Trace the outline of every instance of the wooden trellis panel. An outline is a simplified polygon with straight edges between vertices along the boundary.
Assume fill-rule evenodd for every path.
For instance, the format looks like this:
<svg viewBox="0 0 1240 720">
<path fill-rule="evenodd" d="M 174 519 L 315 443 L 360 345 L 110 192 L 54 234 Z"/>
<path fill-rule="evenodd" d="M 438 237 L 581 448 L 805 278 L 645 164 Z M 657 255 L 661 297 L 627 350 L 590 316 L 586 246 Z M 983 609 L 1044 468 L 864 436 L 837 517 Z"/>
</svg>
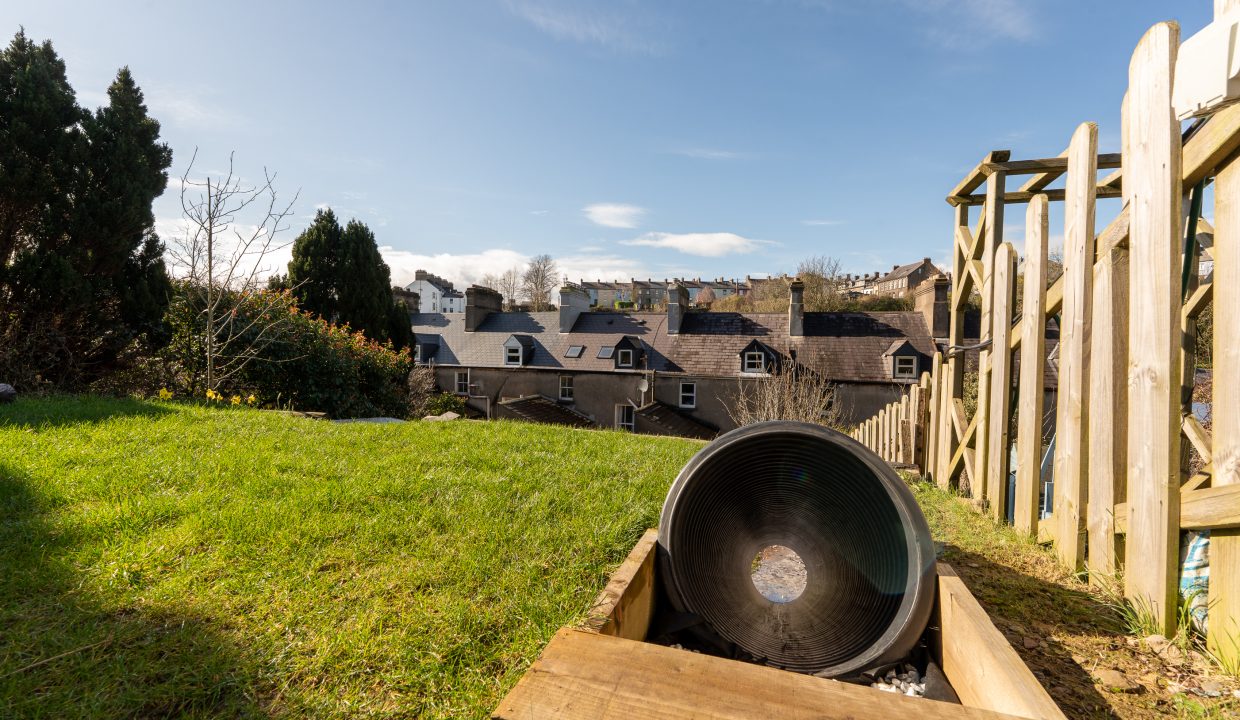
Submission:
<svg viewBox="0 0 1240 720">
<path fill-rule="evenodd" d="M 1091 581 L 1106 582 L 1122 569 L 1128 599 L 1154 615 L 1166 634 L 1174 631 L 1181 531 L 1211 529 L 1209 648 L 1221 658 L 1240 663 L 1240 187 L 1240 104 L 1217 111 L 1182 144 L 1170 97 L 1179 28 L 1169 22 L 1150 29 L 1134 53 L 1122 115 L 1122 155 L 1097 155 L 1097 129 L 1088 123 L 1078 128 L 1068 149 L 1055 159 L 1011 161 L 1008 151 L 992 151 L 947 197 L 955 209 L 951 321 L 947 346 L 911 395 L 861 426 L 872 429 L 870 444 L 914 461 L 939 485 L 950 488 L 967 475 L 973 497 L 1002 517 L 1011 413 L 1005 392 L 1010 351 L 1019 352 L 1017 475 L 1014 524 L 1025 533 L 1055 543 L 1066 566 L 1088 569 Z M 1060 315 L 1055 514 L 1039 520 L 1046 321 Z M 1213 432 L 1192 416 L 1195 318 L 1214 303 Z M 1199 249 L 1185 256 L 1183 190 L 1215 177 L 1215 229 L 1202 218 L 1197 235 L 1213 247 L 1214 275 L 1198 280 Z M 1022 317 L 1009 325 L 1004 301 L 1013 298 L 1015 275 L 1002 234 L 1003 203 L 1028 202 Z M 1065 275 L 1046 286 L 1047 206 L 1056 199 L 1065 201 Z M 964 393 L 966 353 L 980 354 L 977 413 L 967 417 Z M 1094 237 L 1095 199 L 1122 194 L 1126 203 L 1117 217 Z M 983 299 L 980 347 L 964 336 L 964 315 L 975 290 Z M 1005 192 L 1006 175 L 1030 175 L 1017 191 Z M 1190 448 L 1205 466 L 1191 474 L 1186 459 Z M 970 226 L 969 207 L 980 206 L 976 226 Z M 1063 191 L 1047 187 L 1067 173 Z M 1219 8 L 1240 5 L 1240 0 L 1219 0 Z M 1098 180 L 1097 170 L 1119 168 Z M 1189 270 L 1182 288 L 1181 267 Z"/>
</svg>

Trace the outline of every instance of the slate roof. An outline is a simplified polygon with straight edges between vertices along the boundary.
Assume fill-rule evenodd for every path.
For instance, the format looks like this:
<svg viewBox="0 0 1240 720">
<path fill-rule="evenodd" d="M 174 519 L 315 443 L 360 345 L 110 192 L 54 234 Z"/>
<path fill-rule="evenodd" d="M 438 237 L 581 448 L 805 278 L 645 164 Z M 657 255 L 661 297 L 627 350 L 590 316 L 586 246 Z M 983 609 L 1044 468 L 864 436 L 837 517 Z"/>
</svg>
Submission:
<svg viewBox="0 0 1240 720">
<path fill-rule="evenodd" d="M 563 425 L 575 427 L 591 427 L 595 424 L 585 416 L 553 400 L 541 395 L 533 395 L 504 401 L 497 404 L 497 408 L 516 418 L 533 422 Z"/>
<path fill-rule="evenodd" d="M 908 276 L 928 262 L 923 259 L 915 262 L 897 267 L 890 272 L 879 279 L 879 282 L 883 282 L 895 280 Z"/>
<path fill-rule="evenodd" d="M 734 377 L 740 372 L 740 352 L 754 340 L 815 370 L 833 381 L 891 383 L 890 366 L 882 356 L 894 341 L 907 339 L 923 357 L 923 370 L 936 348 L 921 314 L 907 311 L 862 313 L 805 313 L 803 337 L 789 337 L 787 313 L 748 313 L 694 312 L 685 314 L 679 335 L 666 334 L 666 313 L 581 313 L 570 333 L 560 334 L 558 312 L 529 313 L 525 312 L 492 313 L 473 333 L 464 332 L 464 313 L 412 315 L 413 330 L 419 342 L 431 335 L 440 337 L 440 347 L 430 359 L 437 365 L 504 368 L 503 342 L 514 334 L 527 334 L 534 340 L 534 352 L 525 367 L 587 371 L 626 372 L 615 368 L 614 360 L 597 358 L 599 346 L 615 346 L 625 335 L 642 344 L 645 351 L 640 367 L 628 372 L 646 370 L 695 376 Z M 565 358 L 565 351 L 574 344 L 586 347 L 579 358 Z"/>
<path fill-rule="evenodd" d="M 636 415 L 657 425 L 673 435 L 708 440 L 713 439 L 718 433 L 718 429 L 683 414 L 667 404 L 655 401 L 636 410 Z"/>
</svg>

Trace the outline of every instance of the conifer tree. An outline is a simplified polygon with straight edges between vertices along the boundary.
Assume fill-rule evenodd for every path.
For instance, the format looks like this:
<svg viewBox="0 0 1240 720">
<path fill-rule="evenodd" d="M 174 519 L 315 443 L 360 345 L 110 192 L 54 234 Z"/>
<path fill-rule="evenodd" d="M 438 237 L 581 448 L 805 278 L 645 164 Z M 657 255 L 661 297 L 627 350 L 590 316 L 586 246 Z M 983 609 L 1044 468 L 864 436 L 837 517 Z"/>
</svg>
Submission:
<svg viewBox="0 0 1240 720">
<path fill-rule="evenodd" d="M 0 354 L 0 371 L 65 384 L 88 381 L 114 369 L 120 352 L 136 338 L 158 336 L 167 302 L 169 283 L 162 259 L 163 245 L 155 234 L 151 203 L 165 189 L 172 151 L 159 140 L 160 124 L 148 115 L 141 92 L 127 68 L 121 68 L 108 91 L 108 105 L 91 114 L 78 106 L 66 78 L 65 67 L 49 41 L 37 46 L 20 30 L 6 50 L 0 51 L 0 308 L 0 345 L 21 346 L 14 360 Z"/>
<path fill-rule="evenodd" d="M 288 283 L 293 288 L 300 308 L 317 314 L 330 322 L 336 322 L 339 316 L 339 306 L 337 288 L 339 273 L 339 261 L 343 231 L 333 211 L 329 208 L 321 208 L 317 212 L 310 226 L 295 239 L 292 249 L 292 258 L 288 265 Z"/>
<path fill-rule="evenodd" d="M 364 224 L 353 218 L 346 226 L 342 236 L 337 289 L 341 322 L 347 322 L 353 329 L 363 331 L 369 338 L 381 340 L 387 339 L 390 308 L 393 304 L 390 280 L 390 270 L 380 255 L 373 232 Z"/>
<path fill-rule="evenodd" d="M 399 349 L 412 343 L 407 307 L 394 299 L 391 290 L 390 269 L 383 260 L 373 233 L 364 223 L 352 218 L 342 230 L 333 211 L 329 207 L 318 211 L 313 222 L 294 242 L 287 281 L 302 308 L 337 324 L 346 324 L 375 340 L 390 341 Z"/>
</svg>

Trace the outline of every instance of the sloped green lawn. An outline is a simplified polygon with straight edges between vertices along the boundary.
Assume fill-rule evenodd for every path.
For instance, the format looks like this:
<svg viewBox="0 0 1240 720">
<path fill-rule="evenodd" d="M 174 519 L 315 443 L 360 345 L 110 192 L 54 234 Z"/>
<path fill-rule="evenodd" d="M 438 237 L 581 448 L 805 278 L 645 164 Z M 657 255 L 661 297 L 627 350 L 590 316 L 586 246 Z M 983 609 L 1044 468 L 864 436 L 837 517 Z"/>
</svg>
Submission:
<svg viewBox="0 0 1240 720">
<path fill-rule="evenodd" d="M 607 575 L 657 517 L 667 487 L 700 443 L 512 423 L 331 424 L 254 410 L 96 398 L 49 398 L 0 407 L 0 717 L 484 717 L 560 625 L 582 618 Z"/>
</svg>

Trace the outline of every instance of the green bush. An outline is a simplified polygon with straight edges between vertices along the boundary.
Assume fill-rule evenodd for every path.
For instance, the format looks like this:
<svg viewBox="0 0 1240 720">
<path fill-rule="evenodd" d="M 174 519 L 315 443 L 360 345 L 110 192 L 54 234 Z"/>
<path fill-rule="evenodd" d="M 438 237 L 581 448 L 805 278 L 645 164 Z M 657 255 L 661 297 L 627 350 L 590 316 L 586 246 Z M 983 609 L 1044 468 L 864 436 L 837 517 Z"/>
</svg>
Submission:
<svg viewBox="0 0 1240 720">
<path fill-rule="evenodd" d="M 464 399 L 459 396 L 445 392 L 432 397 L 426 404 L 425 409 L 425 415 L 440 415 L 446 412 L 454 412 L 459 414 L 463 414 L 465 403 Z"/>
<path fill-rule="evenodd" d="M 324 412 L 334 417 L 407 416 L 407 380 L 413 361 L 407 350 L 394 351 L 389 343 L 380 344 L 345 326 L 336 326 L 297 308 L 291 295 L 286 292 L 231 293 L 226 300 L 237 310 L 232 323 L 238 330 L 225 354 L 237 371 L 213 383 L 213 390 L 227 396 L 257 394 L 260 403 Z M 180 282 L 170 307 L 168 320 L 174 335 L 166 350 L 179 368 L 181 389 L 196 397 L 206 393 L 204 331 L 192 294 L 200 289 Z"/>
</svg>

